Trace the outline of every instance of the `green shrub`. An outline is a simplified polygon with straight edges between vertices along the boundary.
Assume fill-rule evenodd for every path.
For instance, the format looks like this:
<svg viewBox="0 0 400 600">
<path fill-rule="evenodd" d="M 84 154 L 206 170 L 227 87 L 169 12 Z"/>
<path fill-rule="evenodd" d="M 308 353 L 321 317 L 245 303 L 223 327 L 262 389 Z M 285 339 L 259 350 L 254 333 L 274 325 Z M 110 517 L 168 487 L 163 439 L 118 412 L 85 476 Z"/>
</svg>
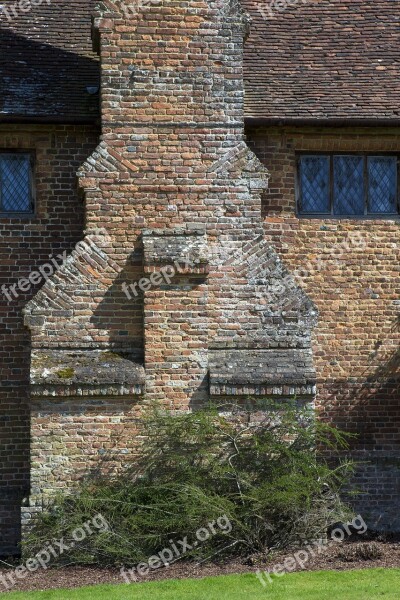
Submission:
<svg viewBox="0 0 400 600">
<path fill-rule="evenodd" d="M 218 411 L 211 407 L 193 413 L 175 414 L 154 407 L 144 416 L 140 437 L 143 441 L 139 459 L 127 465 L 124 473 L 111 479 L 106 477 L 84 481 L 73 495 L 57 497 L 51 507 L 40 515 L 24 546 L 25 556 L 32 556 L 43 548 L 48 541 L 71 537 L 69 533 L 99 512 L 108 522 L 109 530 L 94 533 L 62 555 L 60 561 L 109 565 L 134 564 L 171 546 L 171 540 L 195 539 L 196 530 L 225 515 L 232 526 L 231 532 L 220 530 L 186 554 L 200 559 L 217 554 L 244 555 L 276 548 L 285 548 L 302 541 L 323 538 L 329 526 L 349 518 L 350 513 L 338 496 L 352 469 L 351 463 L 343 462 L 333 468 L 328 464 L 326 448 L 331 452 L 346 447 L 346 437 L 333 428 L 315 420 L 309 409 L 286 404 L 278 407 L 269 403 L 256 411 L 230 405 Z"/>
</svg>

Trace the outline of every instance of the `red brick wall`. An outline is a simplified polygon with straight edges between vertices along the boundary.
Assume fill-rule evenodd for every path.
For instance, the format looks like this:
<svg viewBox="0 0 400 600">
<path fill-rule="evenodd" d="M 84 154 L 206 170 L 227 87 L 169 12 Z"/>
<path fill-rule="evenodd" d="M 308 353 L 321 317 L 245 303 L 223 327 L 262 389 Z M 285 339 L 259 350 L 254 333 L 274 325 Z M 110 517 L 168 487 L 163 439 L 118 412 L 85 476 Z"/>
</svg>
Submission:
<svg viewBox="0 0 400 600">
<path fill-rule="evenodd" d="M 272 246 L 277 248 L 285 263 L 320 311 L 320 324 L 313 338 L 320 393 L 319 404 L 327 417 L 362 433 L 354 448 L 374 456 L 374 467 L 360 475 L 375 494 L 384 476 L 387 516 L 395 506 L 394 468 L 379 469 L 376 459 L 398 459 L 397 383 L 388 386 L 387 369 L 396 370 L 397 343 L 396 252 L 398 225 L 392 221 L 373 222 L 302 220 L 296 219 L 294 192 L 295 150 L 395 150 L 398 138 L 395 133 L 337 132 L 294 130 L 259 131 L 250 136 L 254 148 L 272 174 L 264 200 L 266 242 L 257 240 L 262 231 L 261 194 L 265 187 L 265 170 L 243 143 L 243 98 L 242 65 L 244 18 L 226 3 L 201 1 L 195 10 L 185 2 L 177 8 L 168 2 L 145 8 L 139 19 L 127 19 L 111 12 L 99 19 L 102 60 L 102 142 L 92 154 L 96 132 L 80 146 L 71 142 L 69 149 L 75 160 L 66 161 L 70 186 L 46 174 L 49 190 L 69 191 L 68 198 L 79 203 L 72 183 L 80 162 L 87 157 L 80 179 L 85 195 L 88 229 L 102 228 L 107 231 L 98 263 L 74 254 L 67 266 L 55 275 L 28 306 L 27 315 L 35 349 L 117 349 L 144 351 L 147 398 L 162 399 L 167 406 L 179 408 L 195 405 L 207 398 L 209 359 L 217 349 L 230 358 L 232 349 L 241 351 L 237 369 L 245 372 L 249 351 L 289 349 L 303 350 L 308 359 L 313 312 L 305 296 L 293 285 L 298 304 L 291 312 L 282 309 L 282 292 L 273 315 L 265 298 L 274 279 L 284 278 Z M 105 384 L 101 400 L 85 398 L 36 398 L 32 404 L 32 509 L 57 487 L 68 487 L 79 475 L 92 469 L 103 452 L 111 450 L 108 438 L 111 429 L 132 431 L 141 400 L 122 390 L 117 402 L 107 397 Z M 129 302 L 121 287 L 143 276 L 143 267 L 159 269 L 171 259 L 170 250 L 187 236 L 184 248 L 193 245 L 193 228 L 202 230 L 209 254 L 209 271 L 198 279 L 194 270 L 166 285 L 160 283 Z M 41 260 L 63 239 L 51 227 L 68 225 L 72 235 L 55 248 L 69 248 L 81 235 L 82 208 L 73 209 L 57 224 L 51 208 L 42 227 L 50 239 Z M 226 261 L 247 243 L 256 245 L 253 281 L 249 281 L 248 261 L 241 255 L 231 269 Z M 157 246 L 155 263 L 142 241 L 147 230 L 151 237 L 170 235 L 171 240 Z M 53 139 L 42 139 L 44 158 L 52 156 L 52 174 L 64 165 L 54 157 Z M 127 449 L 125 438 L 116 443 L 117 454 Z M 73 420 L 67 436 L 59 436 L 60 429 Z M 370 509 L 382 511 L 371 494 Z M 374 387 L 366 385 L 368 375 L 375 377 Z M 64 139 L 54 133 L 55 147 Z M 249 380 L 241 379 L 242 391 Z M 168 60 L 159 54 L 161 45 Z"/>
<path fill-rule="evenodd" d="M 84 214 L 82 202 L 78 194 L 76 182 L 76 170 L 96 145 L 98 133 L 93 127 L 55 126 L 24 126 L 0 125 L 0 149 L 26 149 L 35 153 L 36 167 L 37 210 L 35 216 L 24 218 L 0 218 L 0 287 L 14 284 L 48 261 L 51 254 L 57 255 L 71 248 L 82 236 Z M 0 553 L 12 551 L 18 542 L 21 498 L 29 492 L 29 423 L 28 400 L 30 338 L 28 330 L 24 327 L 21 309 L 38 290 L 40 283 L 25 293 L 19 292 L 19 297 L 11 302 L 0 292 L 0 473 Z"/>
<path fill-rule="evenodd" d="M 400 489 L 399 461 L 400 455 L 400 392 L 399 387 L 400 361 L 399 344 L 400 334 L 399 259 L 400 221 L 395 219 L 374 220 L 320 219 L 297 218 L 295 203 L 295 155 L 297 151 L 400 152 L 400 129 L 339 129 L 283 128 L 248 131 L 249 143 L 270 172 L 269 190 L 265 193 L 263 205 L 265 233 L 299 283 L 315 304 L 319 312 L 319 324 L 315 330 L 313 340 L 314 357 L 318 380 L 318 404 L 322 414 L 342 427 L 358 434 L 353 446 L 357 456 L 371 460 L 371 466 L 361 472 L 359 482 L 371 495 L 372 510 L 377 513 L 385 502 L 397 506 Z"/>
</svg>

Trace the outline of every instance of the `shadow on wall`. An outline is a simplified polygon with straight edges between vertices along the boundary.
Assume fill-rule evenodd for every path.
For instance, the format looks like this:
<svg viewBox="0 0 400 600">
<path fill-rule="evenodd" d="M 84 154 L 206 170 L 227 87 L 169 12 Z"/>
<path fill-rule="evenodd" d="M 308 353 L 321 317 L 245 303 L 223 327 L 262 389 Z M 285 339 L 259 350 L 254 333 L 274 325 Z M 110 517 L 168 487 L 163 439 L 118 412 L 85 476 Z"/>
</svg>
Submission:
<svg viewBox="0 0 400 600">
<path fill-rule="evenodd" d="M 135 295 L 129 286 L 140 280 L 143 275 L 141 263 L 137 261 L 137 256 L 134 252 L 128 259 L 123 269 L 104 294 L 101 301 L 95 310 L 90 320 L 92 325 L 96 328 L 96 335 L 104 338 L 111 347 L 138 351 L 142 356 L 144 344 L 143 317 L 143 293 Z"/>
<path fill-rule="evenodd" d="M 322 418 L 326 418 L 342 429 L 356 434 L 357 438 L 352 444 L 353 449 L 378 453 L 396 454 L 400 456 L 400 346 L 387 353 L 382 353 L 378 366 L 373 370 L 369 368 L 364 381 L 343 380 L 326 386 L 323 402 Z M 383 345 L 380 340 L 376 345 L 374 353 L 370 356 L 370 361 L 376 364 L 379 351 Z M 400 317 L 392 328 L 393 333 L 400 329 Z"/>
<path fill-rule="evenodd" d="M 349 457 L 355 461 L 355 472 L 350 485 L 351 494 L 346 498 L 356 511 L 362 513 L 371 531 L 380 531 L 392 533 L 400 532 L 399 502 L 400 490 L 400 347 L 392 348 L 391 352 L 382 355 L 378 365 L 376 365 L 382 343 L 377 341 L 374 353 L 370 357 L 371 363 L 375 364 L 375 368 L 369 368 L 364 381 L 356 381 L 346 380 L 326 385 L 321 403 L 323 408 L 321 416 L 341 429 L 357 435 L 350 443 Z M 393 328 L 393 332 L 398 329 L 398 321 Z"/>
<path fill-rule="evenodd" d="M 99 97 L 97 91 L 99 84 L 99 64 L 96 56 L 88 50 L 86 56 L 49 44 L 29 39 L 12 31 L 0 23 L 0 116 L 0 120 L 4 122 L 10 118 L 27 117 L 31 116 L 36 118 L 53 116 L 53 120 L 63 123 L 70 121 L 72 116 L 76 124 L 80 120 L 95 121 L 99 112 Z M 66 16 L 62 15 L 60 21 L 56 21 L 58 29 L 61 23 L 67 24 Z M 90 40 L 90 19 L 88 19 L 88 37 Z M 63 37 L 68 32 L 63 32 Z"/>
<path fill-rule="evenodd" d="M 0 555 L 12 555 L 18 553 L 18 546 L 20 539 L 20 510 L 23 499 L 29 492 L 29 459 L 30 437 L 29 404 L 29 371 L 30 341 L 28 332 L 24 329 L 21 311 L 22 306 L 26 300 L 25 294 L 11 305 L 6 302 L 4 297 L 0 296 Z M 0 272 L 2 278 L 11 274 L 8 266 Z"/>
</svg>

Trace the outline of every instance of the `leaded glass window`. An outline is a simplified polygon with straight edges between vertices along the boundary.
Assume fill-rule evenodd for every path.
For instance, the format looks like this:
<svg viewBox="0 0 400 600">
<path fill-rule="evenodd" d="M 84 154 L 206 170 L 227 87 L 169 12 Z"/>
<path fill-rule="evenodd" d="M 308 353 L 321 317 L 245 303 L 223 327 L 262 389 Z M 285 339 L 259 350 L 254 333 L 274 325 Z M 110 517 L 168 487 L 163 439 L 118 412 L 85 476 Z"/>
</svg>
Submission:
<svg viewBox="0 0 400 600">
<path fill-rule="evenodd" d="M 329 156 L 303 156 L 301 163 L 301 181 L 302 203 L 302 211 L 309 213 L 321 213 L 329 212 L 330 208 L 330 193 Z"/>
<path fill-rule="evenodd" d="M 32 157 L 30 154 L 16 153 L 0 153 L 0 213 L 9 213 L 14 214 L 25 213 L 32 214 L 34 209 L 33 192 Z"/>
<path fill-rule="evenodd" d="M 393 155 L 322 154 L 308 155 L 299 155 L 298 168 L 298 213 L 304 215 L 312 215 L 344 217 L 352 217 L 396 215 L 399 211 L 398 176 L 398 157 Z"/>
<path fill-rule="evenodd" d="M 392 156 L 370 156 L 368 159 L 368 172 L 369 186 L 368 211 L 377 214 L 393 213 L 397 212 L 398 205 L 397 198 L 397 158 Z"/>
</svg>

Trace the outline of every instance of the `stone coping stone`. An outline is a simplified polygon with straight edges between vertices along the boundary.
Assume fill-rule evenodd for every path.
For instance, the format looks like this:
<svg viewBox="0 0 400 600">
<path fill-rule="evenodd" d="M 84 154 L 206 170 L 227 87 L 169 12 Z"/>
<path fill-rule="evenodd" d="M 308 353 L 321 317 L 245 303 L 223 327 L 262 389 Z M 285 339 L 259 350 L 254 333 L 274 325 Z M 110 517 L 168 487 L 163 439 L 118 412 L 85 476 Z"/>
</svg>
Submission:
<svg viewBox="0 0 400 600">
<path fill-rule="evenodd" d="M 211 351 L 209 359 L 210 371 L 210 386 L 212 394 L 248 394 L 252 393 L 270 395 L 296 395 L 307 396 L 315 393 L 316 375 L 313 363 L 311 350 L 303 347 L 298 349 L 243 349 L 239 350 L 229 349 Z"/>
<path fill-rule="evenodd" d="M 100 350 L 64 350 L 36 349 L 32 351 L 31 370 L 31 383 L 33 395 L 102 395 L 106 394 L 119 395 L 143 393 L 145 384 L 145 371 L 140 355 L 133 352 L 118 352 L 104 349 Z"/>
<path fill-rule="evenodd" d="M 207 238 L 203 229 L 190 229 L 178 228 L 180 229 L 152 230 L 145 230 L 143 233 L 144 263 L 145 267 L 156 265 L 175 265 L 178 271 L 188 272 L 206 268 L 209 262 L 209 257 L 207 243 Z"/>
</svg>

